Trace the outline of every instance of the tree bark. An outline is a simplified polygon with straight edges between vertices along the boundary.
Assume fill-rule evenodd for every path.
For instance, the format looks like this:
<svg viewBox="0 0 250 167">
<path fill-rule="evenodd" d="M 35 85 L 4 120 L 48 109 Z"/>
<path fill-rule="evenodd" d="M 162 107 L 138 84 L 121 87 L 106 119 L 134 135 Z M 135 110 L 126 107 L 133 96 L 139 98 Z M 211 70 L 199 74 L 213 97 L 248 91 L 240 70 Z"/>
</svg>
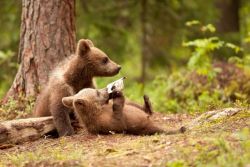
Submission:
<svg viewBox="0 0 250 167">
<path fill-rule="evenodd" d="M 25 96 L 36 96 L 41 88 L 47 83 L 49 73 L 63 58 L 68 56 L 75 51 L 75 43 L 76 39 L 75 34 L 75 0 L 22 0 L 22 14 L 21 23 L 20 40 L 18 57 L 20 65 L 14 81 L 4 99 L 4 102 L 12 96 L 15 98 L 21 94 Z"/>
</svg>

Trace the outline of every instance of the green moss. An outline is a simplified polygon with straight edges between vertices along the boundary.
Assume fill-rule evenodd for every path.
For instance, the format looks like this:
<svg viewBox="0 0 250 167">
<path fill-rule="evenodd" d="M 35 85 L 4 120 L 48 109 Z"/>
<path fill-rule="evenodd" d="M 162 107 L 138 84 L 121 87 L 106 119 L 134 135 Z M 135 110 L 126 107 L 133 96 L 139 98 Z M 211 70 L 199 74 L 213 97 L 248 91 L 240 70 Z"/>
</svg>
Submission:
<svg viewBox="0 0 250 167">
<path fill-rule="evenodd" d="M 204 117 L 199 120 L 201 120 L 200 122 L 202 123 L 197 123 L 197 125 L 194 125 L 193 128 L 194 131 L 199 131 L 207 132 L 212 130 L 213 131 L 218 129 L 222 130 L 227 129 L 231 129 L 235 128 L 233 126 L 237 124 L 241 124 L 240 121 L 246 122 L 245 123 L 250 125 L 250 112 L 247 108 L 246 110 L 243 110 L 232 116 L 226 116 L 224 117 L 211 120 L 209 120 L 209 115 L 204 114 Z"/>
</svg>

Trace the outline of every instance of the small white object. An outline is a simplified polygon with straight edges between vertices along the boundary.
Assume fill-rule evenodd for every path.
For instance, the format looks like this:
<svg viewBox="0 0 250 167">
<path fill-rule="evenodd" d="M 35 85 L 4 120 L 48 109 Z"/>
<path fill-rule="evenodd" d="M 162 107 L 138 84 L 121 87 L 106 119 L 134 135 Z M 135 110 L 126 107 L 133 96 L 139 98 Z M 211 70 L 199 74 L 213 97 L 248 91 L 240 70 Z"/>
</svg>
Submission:
<svg viewBox="0 0 250 167">
<path fill-rule="evenodd" d="M 111 93 L 115 91 L 119 91 L 123 90 L 124 86 L 124 82 L 123 82 L 126 77 L 123 77 L 107 85 L 108 94 L 109 93 Z"/>
</svg>

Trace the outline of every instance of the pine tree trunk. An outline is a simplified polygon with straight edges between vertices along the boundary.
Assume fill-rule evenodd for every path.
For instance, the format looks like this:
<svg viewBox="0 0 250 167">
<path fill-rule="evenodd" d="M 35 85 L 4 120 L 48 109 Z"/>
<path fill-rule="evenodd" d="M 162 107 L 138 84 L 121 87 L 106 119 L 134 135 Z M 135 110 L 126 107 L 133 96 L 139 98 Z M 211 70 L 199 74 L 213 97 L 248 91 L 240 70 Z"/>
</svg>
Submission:
<svg viewBox="0 0 250 167">
<path fill-rule="evenodd" d="M 41 88 L 47 83 L 49 73 L 64 57 L 68 56 L 75 51 L 75 0 L 22 0 L 22 16 L 21 23 L 20 40 L 18 57 L 20 64 L 20 66 L 13 83 L 4 100 L 5 102 L 10 96 L 17 97 L 21 94 L 25 96 L 36 96 Z"/>
</svg>

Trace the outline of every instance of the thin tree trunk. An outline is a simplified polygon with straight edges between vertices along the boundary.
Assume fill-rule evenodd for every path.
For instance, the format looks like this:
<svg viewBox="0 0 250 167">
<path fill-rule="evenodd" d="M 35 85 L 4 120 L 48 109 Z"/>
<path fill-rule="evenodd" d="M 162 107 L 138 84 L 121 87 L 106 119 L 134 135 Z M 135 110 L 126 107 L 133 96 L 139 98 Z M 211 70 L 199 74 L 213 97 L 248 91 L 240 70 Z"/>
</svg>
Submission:
<svg viewBox="0 0 250 167">
<path fill-rule="evenodd" d="M 63 58 L 68 56 L 75 51 L 75 0 L 22 0 L 22 13 L 20 37 L 19 51 L 18 55 L 20 66 L 13 83 L 4 100 L 5 101 L 11 96 L 16 97 L 20 94 L 27 96 L 34 96 L 38 94 L 41 87 L 43 87 L 47 82 L 49 73 Z"/>
<path fill-rule="evenodd" d="M 250 1 L 242 0 L 241 0 L 240 9 L 240 24 L 241 40 L 241 44 L 244 50 L 245 55 L 249 55 L 250 53 L 250 11 Z"/>
<path fill-rule="evenodd" d="M 220 1 L 216 1 L 216 5 L 219 10 L 220 16 L 219 21 L 217 25 L 218 27 L 218 31 L 222 33 L 231 32 L 239 32 L 239 13 L 240 1 L 238 0 L 218 0 Z"/>
<path fill-rule="evenodd" d="M 148 65 L 149 49 L 149 38 L 148 29 L 147 20 L 148 0 L 141 0 L 141 29 L 142 33 L 141 40 L 141 75 L 140 80 L 143 84 L 145 82 L 146 76 L 146 70 Z"/>
</svg>

